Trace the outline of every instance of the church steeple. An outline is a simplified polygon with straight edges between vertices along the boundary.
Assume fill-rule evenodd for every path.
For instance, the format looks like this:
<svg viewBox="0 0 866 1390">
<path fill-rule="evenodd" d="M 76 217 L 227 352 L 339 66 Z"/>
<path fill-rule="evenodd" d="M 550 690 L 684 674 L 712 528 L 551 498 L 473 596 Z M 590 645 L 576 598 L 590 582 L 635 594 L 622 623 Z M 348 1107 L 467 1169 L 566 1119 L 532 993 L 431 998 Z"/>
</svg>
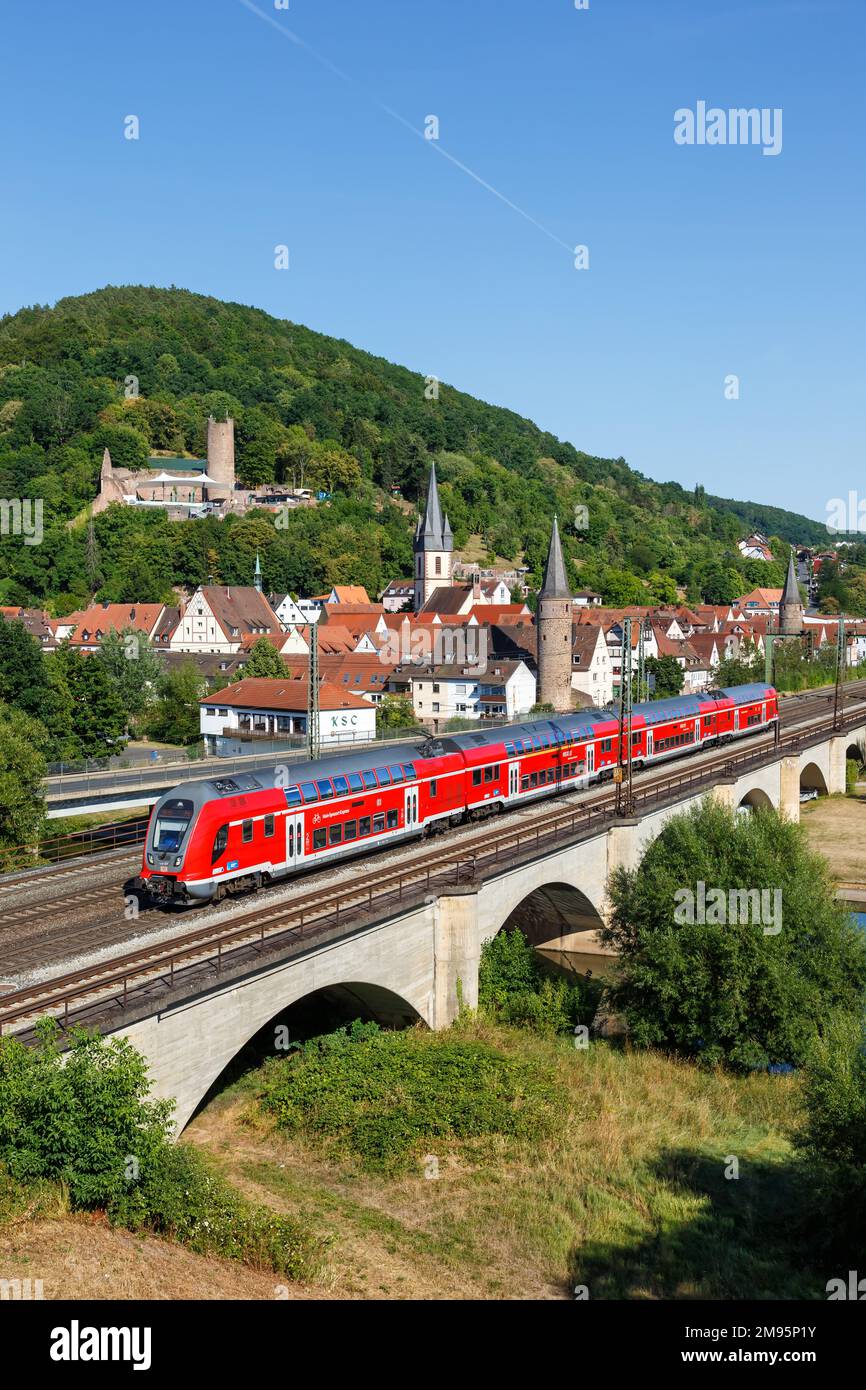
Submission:
<svg viewBox="0 0 866 1390">
<path fill-rule="evenodd" d="M 417 525 L 414 544 L 415 568 L 415 591 L 414 606 L 417 612 L 435 589 L 451 583 L 451 567 L 454 542 L 453 535 L 447 515 L 443 515 L 438 491 L 435 464 L 432 464 L 428 484 L 425 510 Z"/>
<path fill-rule="evenodd" d="M 548 598 L 571 599 L 571 593 L 567 580 L 558 527 L 558 519 L 555 514 L 554 519 L 548 556 L 542 586 L 539 592 L 539 598 Z"/>
<path fill-rule="evenodd" d="M 572 650 L 573 642 L 572 619 L 573 602 L 565 568 L 557 520 L 555 516 L 542 586 L 539 592 L 536 620 L 537 648 L 537 702 L 542 705 L 549 705 L 556 711 L 567 711 L 572 705 Z"/>
<path fill-rule="evenodd" d="M 789 564 L 779 610 L 779 631 L 781 635 L 790 636 L 802 635 L 804 611 L 796 576 L 793 549 L 789 556 Z"/>
<path fill-rule="evenodd" d="M 260 562 L 259 553 L 257 550 L 256 557 L 256 561 L 254 573 L 254 587 L 258 592 L 262 592 L 262 572 Z"/>
</svg>

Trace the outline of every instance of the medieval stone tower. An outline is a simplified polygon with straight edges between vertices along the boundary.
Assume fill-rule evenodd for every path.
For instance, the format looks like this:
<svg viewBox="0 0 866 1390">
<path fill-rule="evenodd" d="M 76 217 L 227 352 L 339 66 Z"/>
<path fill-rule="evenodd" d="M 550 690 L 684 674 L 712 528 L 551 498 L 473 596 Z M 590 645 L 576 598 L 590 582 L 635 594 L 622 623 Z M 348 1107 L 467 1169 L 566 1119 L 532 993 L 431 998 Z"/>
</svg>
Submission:
<svg viewBox="0 0 866 1390">
<path fill-rule="evenodd" d="M 209 492 L 217 497 L 230 496 L 235 486 L 234 431 L 234 420 L 230 418 L 223 421 L 217 421 L 211 416 L 208 420 L 207 445 L 207 472 L 217 486 L 210 487 Z"/>
<path fill-rule="evenodd" d="M 780 603 L 779 616 L 779 633 L 784 636 L 801 636 L 804 628 L 804 610 L 796 577 L 793 551 L 791 551 L 786 579 Z"/>
<path fill-rule="evenodd" d="M 437 588 L 451 585 L 453 544 L 453 536 L 447 515 L 443 517 L 438 492 L 435 465 L 431 465 L 425 513 L 419 520 L 414 541 L 414 607 L 417 612 Z"/>
<path fill-rule="evenodd" d="M 572 644 L 572 598 L 566 575 L 557 521 L 555 516 L 543 584 L 539 592 L 536 622 L 537 640 L 538 704 L 550 704 L 555 711 L 565 711 L 571 708 Z"/>
</svg>

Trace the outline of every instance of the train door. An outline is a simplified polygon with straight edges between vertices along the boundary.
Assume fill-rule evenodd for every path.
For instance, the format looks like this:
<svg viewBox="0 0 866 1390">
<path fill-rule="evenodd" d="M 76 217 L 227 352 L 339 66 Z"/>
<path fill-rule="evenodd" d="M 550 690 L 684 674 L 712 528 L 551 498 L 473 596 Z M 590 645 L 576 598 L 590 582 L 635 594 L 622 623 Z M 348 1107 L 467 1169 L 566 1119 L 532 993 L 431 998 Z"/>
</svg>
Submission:
<svg viewBox="0 0 866 1390">
<path fill-rule="evenodd" d="M 509 763 L 508 778 L 508 791 L 509 799 L 516 798 L 519 793 L 520 765 L 517 761 Z"/>
<path fill-rule="evenodd" d="M 404 825 L 407 830 L 416 828 L 418 824 L 418 790 L 417 786 L 412 786 L 405 789 L 404 796 Z"/>
<path fill-rule="evenodd" d="M 701 741 L 700 720 L 699 718 L 694 721 L 694 741 L 696 745 L 699 745 Z"/>
<path fill-rule="evenodd" d="M 647 729 L 646 734 L 646 745 L 647 759 L 652 758 L 653 754 L 653 732 L 651 729 Z"/>
<path fill-rule="evenodd" d="M 594 744 L 591 743 L 586 746 L 586 775 L 589 777 L 593 775 L 594 771 Z"/>
<path fill-rule="evenodd" d="M 303 860 L 304 852 L 304 828 L 303 815 L 288 815 L 286 819 L 286 856 L 287 864 L 291 867 L 297 866 Z"/>
</svg>

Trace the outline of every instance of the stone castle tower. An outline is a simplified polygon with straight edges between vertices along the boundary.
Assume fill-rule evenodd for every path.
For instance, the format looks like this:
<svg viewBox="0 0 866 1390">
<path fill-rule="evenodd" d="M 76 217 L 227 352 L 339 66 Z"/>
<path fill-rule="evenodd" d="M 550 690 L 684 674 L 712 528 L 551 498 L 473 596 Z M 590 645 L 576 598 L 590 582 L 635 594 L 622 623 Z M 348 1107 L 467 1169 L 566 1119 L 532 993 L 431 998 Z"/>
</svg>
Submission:
<svg viewBox="0 0 866 1390">
<path fill-rule="evenodd" d="M 230 496 L 235 486 L 234 421 L 230 418 L 223 421 L 216 421 L 212 416 L 208 419 L 207 442 L 207 473 L 214 481 L 215 486 L 209 486 L 211 497 L 220 498 Z"/>
<path fill-rule="evenodd" d="M 452 571 L 453 536 L 447 515 L 442 514 L 434 463 L 431 468 L 424 516 L 419 519 L 413 546 L 414 554 L 414 608 L 417 612 L 437 588 L 452 585 Z"/>
<path fill-rule="evenodd" d="M 791 551 L 786 579 L 780 603 L 779 614 L 779 634 L 785 636 L 801 636 L 804 628 L 804 610 L 796 577 L 793 551 Z"/>
<path fill-rule="evenodd" d="M 536 619 L 538 684 L 536 697 L 539 704 L 550 704 L 555 711 L 568 711 L 572 704 L 572 597 L 567 580 L 557 521 L 555 516 L 543 583 L 539 593 Z"/>
</svg>

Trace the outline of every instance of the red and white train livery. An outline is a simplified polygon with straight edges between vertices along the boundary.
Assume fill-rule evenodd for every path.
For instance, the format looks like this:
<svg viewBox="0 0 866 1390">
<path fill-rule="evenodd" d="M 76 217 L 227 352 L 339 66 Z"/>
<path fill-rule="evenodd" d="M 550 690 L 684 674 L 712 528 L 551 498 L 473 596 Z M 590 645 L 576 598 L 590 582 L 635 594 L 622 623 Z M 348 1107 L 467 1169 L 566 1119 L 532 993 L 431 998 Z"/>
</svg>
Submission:
<svg viewBox="0 0 866 1390">
<path fill-rule="evenodd" d="M 609 710 L 592 708 L 534 721 L 394 745 L 377 745 L 361 751 L 182 784 L 157 801 L 148 826 L 141 873 L 142 887 L 160 904 L 205 902 L 249 890 L 325 863 L 340 860 L 540 798 L 572 791 L 611 778 L 620 758 L 618 718 Z M 637 769 L 764 730 L 778 721 L 777 693 L 770 685 L 753 684 L 635 705 L 632 720 L 632 760 Z"/>
</svg>

